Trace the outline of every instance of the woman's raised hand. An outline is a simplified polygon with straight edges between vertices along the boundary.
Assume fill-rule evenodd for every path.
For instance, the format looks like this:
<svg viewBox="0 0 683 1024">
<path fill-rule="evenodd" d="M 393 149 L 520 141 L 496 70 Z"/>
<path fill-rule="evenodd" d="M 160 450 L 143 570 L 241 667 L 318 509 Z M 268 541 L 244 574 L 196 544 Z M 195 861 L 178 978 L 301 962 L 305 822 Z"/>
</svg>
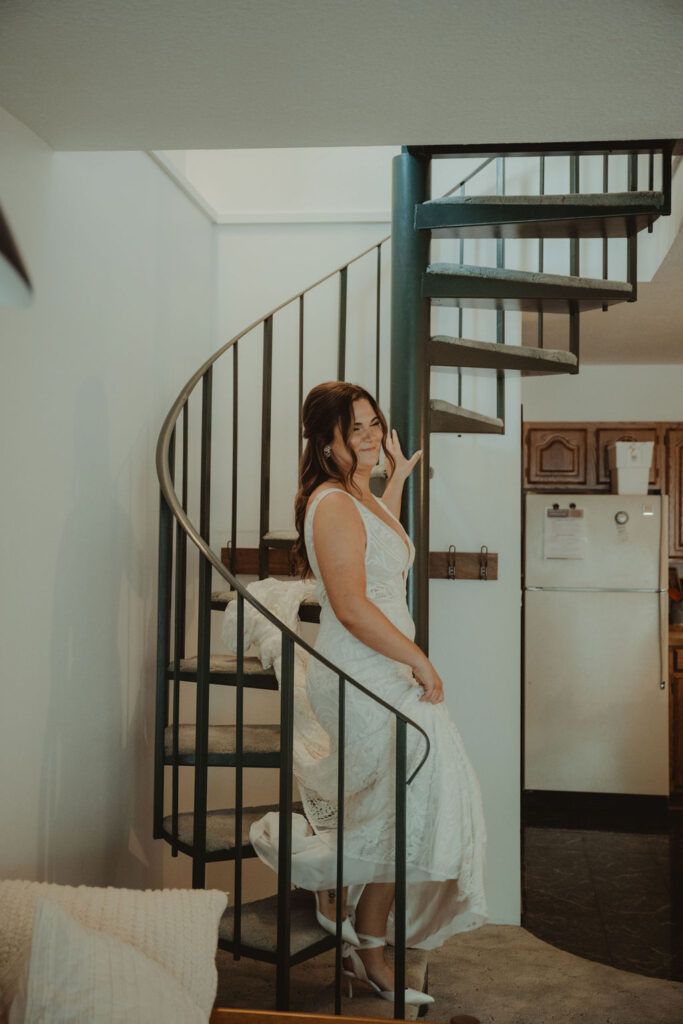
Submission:
<svg viewBox="0 0 683 1024">
<path fill-rule="evenodd" d="M 397 474 L 402 477 L 407 478 L 422 455 L 422 449 L 415 452 L 411 458 L 407 459 L 403 453 L 399 441 L 396 429 L 391 429 L 387 434 L 385 441 L 385 446 L 387 450 L 392 456 L 396 463 L 393 476 Z"/>
<path fill-rule="evenodd" d="M 427 701 L 433 704 L 437 704 L 443 702 L 444 698 L 443 687 L 443 682 L 428 658 L 424 657 L 417 666 L 413 666 L 413 675 L 417 682 L 423 689 L 423 694 L 419 699 L 422 701 Z"/>
</svg>

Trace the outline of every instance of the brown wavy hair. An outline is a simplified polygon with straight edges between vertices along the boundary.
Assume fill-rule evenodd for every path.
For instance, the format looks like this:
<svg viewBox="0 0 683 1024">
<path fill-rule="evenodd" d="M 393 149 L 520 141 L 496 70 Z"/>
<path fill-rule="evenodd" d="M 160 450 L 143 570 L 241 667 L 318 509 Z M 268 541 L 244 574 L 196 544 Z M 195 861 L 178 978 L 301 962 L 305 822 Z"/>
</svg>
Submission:
<svg viewBox="0 0 683 1024">
<path fill-rule="evenodd" d="M 309 577 L 312 571 L 306 550 L 303 532 L 306 509 L 310 494 L 324 481 L 337 481 L 346 491 L 360 490 L 352 479 L 358 465 L 355 453 L 348 443 L 354 424 L 353 402 L 365 398 L 370 404 L 382 427 L 381 445 L 385 455 L 388 476 L 392 476 L 395 466 L 395 461 L 385 446 L 388 428 L 385 418 L 372 395 L 361 386 L 339 381 L 330 381 L 314 386 L 306 397 L 302 409 L 303 438 L 307 440 L 299 463 L 299 487 L 295 500 L 295 524 L 298 536 L 292 549 L 293 568 L 300 578 Z M 331 458 L 327 459 L 323 453 L 324 446 L 333 442 L 335 427 L 338 424 L 352 462 L 346 474 Z"/>
</svg>

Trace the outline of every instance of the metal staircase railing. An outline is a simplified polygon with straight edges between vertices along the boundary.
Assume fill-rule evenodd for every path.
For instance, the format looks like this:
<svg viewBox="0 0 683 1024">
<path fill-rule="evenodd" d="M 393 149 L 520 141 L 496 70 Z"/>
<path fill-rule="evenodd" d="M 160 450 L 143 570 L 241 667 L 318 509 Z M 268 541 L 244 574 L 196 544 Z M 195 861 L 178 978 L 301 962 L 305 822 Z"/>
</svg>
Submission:
<svg viewBox="0 0 683 1024">
<path fill-rule="evenodd" d="M 260 565 L 266 576 L 269 491 L 273 322 L 274 314 L 292 302 L 300 303 L 300 356 L 303 351 L 303 300 L 314 285 L 278 307 L 233 338 L 198 369 L 181 391 L 164 421 L 157 447 L 157 471 L 160 483 L 158 638 L 155 749 L 154 835 L 192 858 L 192 887 L 203 887 L 207 861 L 234 859 L 235 867 L 232 937 L 219 942 L 237 956 L 248 955 L 277 963 L 277 1008 L 289 1008 L 289 966 L 336 945 L 335 1012 L 341 1013 L 341 891 L 343 879 L 344 746 L 346 685 L 350 686 L 392 714 L 396 730 L 396 849 L 395 880 L 396 1017 L 404 1017 L 406 861 L 406 789 L 430 753 L 428 736 L 421 727 L 320 654 L 258 601 L 210 546 L 210 523 L 213 366 L 224 354 L 233 351 L 232 557 L 236 552 L 237 486 L 237 343 L 254 328 L 263 325 L 264 350 L 261 461 Z M 291 834 L 293 746 L 294 652 L 295 644 L 339 675 L 338 809 L 336 939 L 321 938 L 291 953 Z M 274 951 L 250 945 L 242 930 L 242 859 L 252 854 L 243 840 L 245 747 L 244 689 L 248 685 L 273 688 L 272 673 L 248 673 L 244 649 L 244 604 L 245 600 L 281 632 L 281 655 L 279 751 L 279 856 L 276 942 Z M 207 850 L 207 790 L 209 761 L 210 689 L 213 682 L 236 686 L 236 718 L 233 755 L 216 762 L 234 767 L 236 791 L 232 843 L 222 850 Z M 221 672 L 211 671 L 211 576 L 216 570 L 237 594 L 237 649 L 235 661 Z M 197 660 L 194 672 L 184 671 L 188 538 L 199 552 Z M 198 527 L 191 520 L 188 513 L 189 445 L 189 399 L 201 387 L 200 510 Z M 180 682 L 191 678 L 196 688 L 194 733 L 189 753 L 180 751 Z M 183 764 L 195 767 L 191 841 L 181 836 L 179 804 L 179 767 Z M 344 373 L 347 264 L 321 279 L 320 284 L 338 273 L 340 282 L 338 371 Z M 424 754 L 408 778 L 407 727 L 413 728 L 425 741 Z M 176 429 L 182 417 L 181 495 L 175 485 Z M 165 766 L 171 764 L 171 822 L 164 820 Z M 378 281 L 381 268 L 381 241 L 356 259 L 376 250 Z M 264 762 L 253 756 L 250 763 L 273 767 L 273 758 Z M 303 374 L 299 365 L 300 400 Z M 168 754 L 167 732 L 170 728 L 171 742 Z M 379 315 L 376 340 L 379 347 Z"/>
<path fill-rule="evenodd" d="M 338 280 L 337 378 L 346 379 L 348 267 L 376 252 L 375 393 L 379 400 L 382 250 L 387 237 L 249 325 L 206 361 L 183 387 L 164 421 L 156 450 L 160 486 L 159 585 L 155 739 L 154 835 L 192 858 L 192 885 L 203 887 L 208 861 L 234 860 L 234 906 L 219 941 L 223 949 L 277 964 L 277 1009 L 289 1008 L 289 967 L 335 946 L 335 1013 L 341 1013 L 341 898 L 337 899 L 336 938 L 300 929 L 303 938 L 292 945 L 292 924 L 313 913 L 291 891 L 291 836 L 295 644 L 339 675 L 339 700 L 337 890 L 343 885 L 344 726 L 347 683 L 388 710 L 396 722 L 396 1017 L 404 1016 L 406 859 L 406 789 L 429 753 L 425 731 L 322 656 L 253 597 L 237 576 L 239 343 L 254 330 L 263 331 L 258 576 L 268 575 L 270 548 L 290 548 L 296 534 L 270 531 L 274 320 L 279 311 L 298 303 L 298 452 L 301 456 L 306 294 L 336 276 Z M 407 450 L 424 449 L 419 469 L 407 482 L 403 514 L 416 545 L 416 560 L 408 581 L 408 599 L 416 625 L 416 641 L 427 654 L 429 534 L 429 435 L 434 432 L 505 432 L 504 371 L 510 369 L 547 373 L 577 373 L 579 366 L 579 311 L 635 298 L 637 261 L 636 233 L 670 210 L 672 142 L 490 147 L 407 147 L 395 161 L 392 269 L 391 420 Z M 253 943 L 242 903 L 242 864 L 255 853 L 243 836 L 244 825 L 269 809 L 244 807 L 244 771 L 255 766 L 280 768 L 279 868 L 271 940 Z M 229 568 L 210 545 L 213 365 L 232 352 L 232 440 Z M 247 657 L 244 648 L 244 601 L 281 632 L 280 724 L 271 728 L 269 749 L 256 748 L 244 712 L 244 688 L 277 689 L 274 673 Z M 629 155 L 629 196 L 579 196 L 579 151 L 603 155 L 603 192 L 609 185 L 608 153 Z M 214 570 L 229 584 L 229 598 L 237 601 L 237 656 L 219 658 L 211 654 L 211 611 L 225 606 L 225 599 L 211 593 Z M 468 367 L 493 369 L 496 374 L 496 418 L 462 408 L 462 371 Z M 428 197 L 429 163 L 443 156 L 483 156 L 485 161 L 437 201 Z M 506 196 L 506 155 L 538 157 L 539 195 L 532 198 Z M 190 399 L 201 393 L 199 525 L 190 518 Z M 207 812 L 208 767 L 227 766 L 235 770 L 235 807 L 227 812 Z M 188 538 L 198 552 L 197 656 L 186 658 L 185 641 L 188 624 Z M 506 344 L 504 319 L 508 310 L 538 313 L 537 348 Z M 505 270 L 505 238 L 538 238 L 538 273 Z M 463 309 L 469 306 L 496 309 L 495 342 L 463 339 Z M 603 281 L 579 279 L 579 238 L 603 238 Z M 235 686 L 235 728 L 210 725 L 211 686 Z M 430 367 L 458 367 L 458 406 L 429 397 Z M 570 161 L 570 194 L 554 198 L 545 193 L 546 158 L 564 154 Z M 570 277 L 544 274 L 544 239 L 570 238 Z M 489 270 L 465 265 L 465 238 L 496 238 L 496 266 Z M 544 347 L 544 315 L 550 311 L 569 315 L 569 350 L 550 350 Z M 627 283 L 608 282 L 607 237 L 625 237 L 628 246 Z M 458 337 L 430 336 L 430 309 L 440 303 L 457 307 Z M 430 264 L 429 239 L 443 237 L 460 239 L 458 264 Z M 496 197 L 466 196 L 465 187 L 496 160 Z M 407 779 L 407 727 L 412 727 L 426 740 L 423 758 Z M 195 723 L 181 728 L 179 716 L 181 682 L 195 686 Z M 194 768 L 193 806 L 190 813 L 179 810 L 180 767 Z M 648 194 L 637 193 L 637 153 L 648 152 Z M 654 153 L 661 154 L 661 192 L 654 193 Z M 223 837 L 215 841 L 212 815 L 222 816 Z M 170 815 L 165 816 L 166 768 L 170 768 Z"/>
</svg>

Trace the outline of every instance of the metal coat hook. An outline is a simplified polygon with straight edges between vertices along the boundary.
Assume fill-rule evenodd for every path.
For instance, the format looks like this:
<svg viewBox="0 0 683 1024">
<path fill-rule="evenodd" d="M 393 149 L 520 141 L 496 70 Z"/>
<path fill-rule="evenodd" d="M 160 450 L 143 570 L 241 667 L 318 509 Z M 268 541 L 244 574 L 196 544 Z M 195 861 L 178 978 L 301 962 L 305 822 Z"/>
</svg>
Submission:
<svg viewBox="0 0 683 1024">
<path fill-rule="evenodd" d="M 455 579 L 456 577 L 455 563 L 456 549 L 455 545 L 450 545 L 448 551 L 447 578 L 450 579 Z"/>
<path fill-rule="evenodd" d="M 486 545 L 482 545 L 480 552 L 480 564 L 479 573 L 480 579 L 485 580 L 488 578 L 488 548 Z"/>
</svg>

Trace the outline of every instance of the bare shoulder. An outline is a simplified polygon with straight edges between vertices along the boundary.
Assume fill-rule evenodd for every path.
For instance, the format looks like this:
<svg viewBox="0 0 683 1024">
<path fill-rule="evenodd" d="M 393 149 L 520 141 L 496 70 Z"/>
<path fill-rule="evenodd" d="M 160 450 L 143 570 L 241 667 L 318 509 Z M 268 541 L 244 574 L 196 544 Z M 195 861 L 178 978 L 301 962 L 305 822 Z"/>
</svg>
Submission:
<svg viewBox="0 0 683 1024">
<path fill-rule="evenodd" d="M 335 490 L 343 493 L 347 493 L 340 487 L 335 484 L 324 482 L 318 485 L 310 494 L 307 503 L 306 510 L 308 511 L 312 503 L 319 494 L 327 490 Z"/>
<path fill-rule="evenodd" d="M 349 493 L 337 485 L 324 483 L 320 485 L 311 493 L 307 506 L 307 513 L 311 504 L 319 494 L 329 491 L 338 492 L 340 496 L 331 496 L 316 505 L 313 527 L 316 537 L 320 536 L 321 532 L 333 539 L 339 537 L 344 534 L 357 540 L 364 535 L 365 529 L 359 511 L 353 508 L 355 503 Z"/>
</svg>

